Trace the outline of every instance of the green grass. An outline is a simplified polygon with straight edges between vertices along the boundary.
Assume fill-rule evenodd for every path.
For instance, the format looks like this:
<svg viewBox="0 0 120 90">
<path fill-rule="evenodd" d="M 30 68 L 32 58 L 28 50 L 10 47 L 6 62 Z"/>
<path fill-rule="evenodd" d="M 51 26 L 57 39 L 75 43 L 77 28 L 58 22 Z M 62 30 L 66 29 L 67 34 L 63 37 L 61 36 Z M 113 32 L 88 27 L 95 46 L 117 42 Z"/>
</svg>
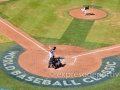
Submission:
<svg viewBox="0 0 120 90">
<path fill-rule="evenodd" d="M 41 38 L 37 37 L 34 37 L 34 38 L 44 44 L 57 44 L 55 43 L 60 44 L 64 44 L 68 45 L 79 46 L 89 49 L 93 49 L 107 46 L 109 46 L 112 44 L 100 43 L 100 41 L 94 42 L 94 40 L 91 38 L 96 35 L 90 36 L 90 34 L 88 38 L 88 32 L 89 34 L 90 30 L 94 23 L 94 20 L 88 21 L 90 20 L 82 20 L 74 18 L 70 24 L 69 25 L 69 26 L 61 37 L 60 39 L 55 39 L 47 38 L 41 37 L 43 38 L 39 37 Z M 91 39 L 93 40 L 91 43 L 89 39 L 87 42 L 86 38 Z M 101 34 L 104 33 L 104 31 L 103 33 L 101 29 Z M 97 36 L 93 38 L 99 37 Z"/>
<path fill-rule="evenodd" d="M 53 44 L 64 44 L 77 46 L 82 47 L 89 49 L 94 49 L 108 46 L 120 43 L 120 37 L 119 33 L 120 25 L 120 6 L 119 8 L 120 1 L 118 0 L 107 0 L 56 0 L 10 0 L 7 2 L 1 2 L 0 5 L 0 16 L 8 21 L 28 34 L 34 38 L 38 41 L 46 45 Z M 98 8 L 104 10 L 108 13 L 108 16 L 102 19 L 96 20 L 87 20 L 77 19 L 72 17 L 68 14 L 71 9 L 83 7 L 85 5 L 90 5 L 94 7 L 94 8 Z M 16 90 L 29 90 L 50 90 L 50 88 L 47 88 L 35 86 L 18 81 L 8 76 L 1 70 L 0 71 L 0 87 L 14 88 Z M 119 90 L 120 84 L 119 85 L 120 77 L 116 77 L 102 83 L 90 86 L 78 88 L 60 89 L 56 89 L 59 90 L 110 90 Z M 15 45 L 16 45 L 16 43 L 6 39 L 6 37 L 0 36 L 0 55 L 9 48 Z M 57 90 L 52 88 L 51 88 L 51 90 Z"/>
<path fill-rule="evenodd" d="M 16 43 L 14 42 L 7 42 L 5 43 L 0 43 L 0 48 L 1 46 L 0 51 L 0 55 L 3 55 L 1 54 L 10 48 L 16 45 Z"/>
</svg>

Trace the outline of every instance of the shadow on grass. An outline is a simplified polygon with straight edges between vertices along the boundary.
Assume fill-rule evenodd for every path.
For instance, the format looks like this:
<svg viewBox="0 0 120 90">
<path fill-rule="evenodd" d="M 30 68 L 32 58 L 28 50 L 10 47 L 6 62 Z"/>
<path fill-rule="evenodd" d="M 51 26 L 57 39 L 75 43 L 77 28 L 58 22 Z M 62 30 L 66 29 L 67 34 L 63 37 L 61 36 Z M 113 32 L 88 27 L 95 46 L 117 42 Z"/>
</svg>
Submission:
<svg viewBox="0 0 120 90">
<path fill-rule="evenodd" d="M 86 42 L 86 38 L 93 24 L 94 24 L 94 20 L 85 20 L 74 18 L 73 20 L 68 27 L 60 39 L 50 38 L 41 37 L 31 36 L 33 37 L 38 41 L 46 45 L 54 44 L 65 45 L 69 45 L 82 47 L 90 50 L 104 47 L 109 46 L 111 45 L 109 44 L 100 43 L 90 42 Z"/>
</svg>

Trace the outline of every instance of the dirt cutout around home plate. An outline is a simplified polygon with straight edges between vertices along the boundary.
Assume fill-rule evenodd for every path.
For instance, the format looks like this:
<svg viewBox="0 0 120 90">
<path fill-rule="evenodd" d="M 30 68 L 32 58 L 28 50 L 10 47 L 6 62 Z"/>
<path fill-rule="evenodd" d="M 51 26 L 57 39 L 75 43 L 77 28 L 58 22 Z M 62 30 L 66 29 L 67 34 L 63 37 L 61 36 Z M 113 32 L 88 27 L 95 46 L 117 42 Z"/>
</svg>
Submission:
<svg viewBox="0 0 120 90">
<path fill-rule="evenodd" d="M 105 11 L 98 9 L 92 8 L 88 8 L 90 9 L 86 10 L 86 15 L 84 15 L 84 12 L 80 9 L 82 8 L 75 8 L 77 9 L 72 9 L 69 13 L 70 15 L 76 18 L 84 19 L 93 20 L 103 18 L 107 16 L 107 13 Z"/>
<path fill-rule="evenodd" d="M 19 58 L 19 61 L 18 62 L 21 67 L 28 72 L 29 72 L 36 75 L 45 77 L 50 78 L 48 77 L 57 78 L 66 78 L 64 77 L 60 77 L 59 74 L 70 74 L 69 78 L 74 78 L 74 75 L 73 74 L 79 75 L 80 78 L 84 73 L 85 76 L 85 74 L 87 75 L 96 71 L 101 67 L 102 62 L 101 58 L 97 57 L 96 57 L 93 55 L 83 56 L 81 57 L 77 56 L 86 52 L 88 52 L 88 50 L 86 50 L 86 49 L 74 46 L 64 45 L 55 45 L 57 48 L 55 52 L 55 57 L 59 57 L 59 56 L 63 58 L 61 61 L 63 65 L 64 63 L 65 65 L 66 66 L 55 69 L 53 68 L 48 68 L 48 65 L 49 55 L 47 55 L 44 51 L 40 50 L 28 50 L 21 54 Z M 52 46 L 48 46 L 52 48 L 54 46 L 50 45 Z"/>
</svg>

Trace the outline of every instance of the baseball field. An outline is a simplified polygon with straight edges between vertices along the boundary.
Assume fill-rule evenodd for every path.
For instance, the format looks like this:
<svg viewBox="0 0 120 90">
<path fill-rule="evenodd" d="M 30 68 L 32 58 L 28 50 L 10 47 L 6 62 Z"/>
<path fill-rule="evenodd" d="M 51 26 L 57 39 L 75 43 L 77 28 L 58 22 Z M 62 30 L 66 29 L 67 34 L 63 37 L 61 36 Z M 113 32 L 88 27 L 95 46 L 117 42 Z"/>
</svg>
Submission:
<svg viewBox="0 0 120 90">
<path fill-rule="evenodd" d="M 98 62 L 97 58 L 98 59 L 114 56 L 118 55 L 117 59 L 120 59 L 120 55 L 119 57 L 120 51 L 120 15 L 120 6 L 119 8 L 120 1 L 118 0 L 0 0 L 0 64 L 0 88 L 7 88 L 10 90 L 119 90 L 120 88 L 120 74 L 119 76 L 120 70 L 118 70 L 119 64 L 115 69 L 117 68 L 117 76 L 104 80 L 103 81 L 102 79 L 100 83 L 88 84 L 90 83 L 85 84 L 85 86 L 69 87 L 69 85 L 76 85 L 79 83 L 77 82 L 72 82 L 72 84 L 69 82 L 65 83 L 65 81 L 63 84 L 68 86 L 66 88 L 62 87 L 62 83 L 61 87 L 57 87 L 41 85 L 36 85 L 29 83 L 23 82 L 22 80 L 16 79 L 18 77 L 13 77 L 5 71 L 4 70 L 1 62 L 2 62 L 3 55 L 4 55 L 6 51 L 18 45 L 20 45 L 27 50 L 30 51 L 30 55 L 37 52 L 38 55 L 42 51 L 37 48 L 40 48 L 45 51 L 43 48 L 45 47 L 49 51 L 48 47 L 46 46 L 53 46 L 58 45 L 60 48 L 63 44 L 67 49 L 62 50 L 64 51 L 68 51 L 67 53 L 74 51 L 78 52 L 80 54 L 74 57 L 80 57 L 86 60 L 86 62 L 85 63 L 81 62 L 79 62 L 84 64 L 75 64 L 75 59 L 74 62 L 74 68 L 70 67 L 73 69 L 77 71 L 79 68 L 83 68 L 79 65 L 85 66 L 89 66 L 89 64 L 86 65 L 83 65 L 90 61 L 89 60 L 89 57 L 93 59 L 93 63 L 96 59 L 96 61 L 94 64 L 90 64 L 94 66 L 98 64 L 98 69 L 102 66 L 102 62 Z M 105 12 L 106 16 L 102 18 L 96 19 L 90 19 L 78 18 L 74 17 L 69 14 L 70 11 L 75 9 L 82 8 L 89 5 L 90 6 L 90 10 L 101 10 Z M 32 62 L 31 58 L 35 59 L 33 61 L 37 60 L 37 59 L 36 55 L 32 55 L 36 57 L 35 58 L 31 56 L 29 59 L 29 55 L 26 59 L 25 61 L 23 57 L 20 57 L 18 61 L 20 65 L 20 67 L 24 68 L 30 72 L 28 69 L 33 67 L 34 66 L 30 63 L 28 64 L 29 68 L 27 68 L 26 62 L 28 65 L 27 58 Z M 8 31 L 5 31 L 7 27 L 2 27 L 2 24 L 4 24 L 22 36 L 17 35 Z M 21 38 L 20 39 L 24 37 L 25 38 L 32 43 L 35 44 L 32 46 L 22 39 L 22 40 L 18 40 L 19 36 Z M 74 47 L 81 48 L 82 51 L 75 49 L 70 52 L 68 49 L 66 46 L 70 47 Z M 66 64 L 66 66 L 59 70 L 66 70 L 71 68 L 67 67 L 67 63 Z M 89 16 L 83 16 L 92 18 L 97 14 Z M 61 85 L 57 81 L 54 85 Z M 39 76 L 36 71 L 31 74 L 35 74 Z M 88 55 L 94 54 L 95 52 L 96 54 L 91 56 L 86 56 Z M 26 76 L 19 76 L 19 78 L 23 78 Z M 94 68 L 90 71 L 94 73 Z M 48 67 L 43 64 L 44 62 L 42 63 L 44 67 Z M 51 69 L 50 68 L 51 71 L 56 72 L 57 70 L 55 71 Z M 68 58 L 66 62 L 68 62 L 70 62 Z M 59 51 L 56 51 L 57 54 L 59 54 Z M 36 45 L 35 49 L 35 51 L 33 47 Z M 102 53 L 103 51 L 105 54 L 104 56 Z M 85 56 L 88 57 L 88 58 L 85 59 Z M 96 57 L 100 55 L 100 58 Z M 44 69 L 47 71 L 50 69 Z M 27 47 L 27 43 L 29 46 L 30 47 Z M 27 77 L 30 79 L 32 80 L 32 78 Z M 105 55 L 108 53 L 110 55 Z M 58 50 L 61 50 L 61 49 L 58 48 Z M 111 69 L 106 69 L 109 70 L 113 70 Z M 101 79 L 99 78 L 98 82 Z M 25 62 L 23 65 L 23 61 Z M 15 30 L 20 29 L 17 31 Z M 60 51 L 63 53 L 65 52 Z M 98 14 L 101 15 L 101 13 Z M 61 52 L 60 55 L 62 55 Z M 66 52 L 65 55 L 67 55 Z M 111 65 L 110 62 L 109 65 Z M 78 59 L 81 60 L 83 59 Z M 97 70 L 96 68 L 95 71 Z M 43 72 L 42 70 L 41 73 Z M 90 62 L 91 63 L 92 60 Z"/>
</svg>

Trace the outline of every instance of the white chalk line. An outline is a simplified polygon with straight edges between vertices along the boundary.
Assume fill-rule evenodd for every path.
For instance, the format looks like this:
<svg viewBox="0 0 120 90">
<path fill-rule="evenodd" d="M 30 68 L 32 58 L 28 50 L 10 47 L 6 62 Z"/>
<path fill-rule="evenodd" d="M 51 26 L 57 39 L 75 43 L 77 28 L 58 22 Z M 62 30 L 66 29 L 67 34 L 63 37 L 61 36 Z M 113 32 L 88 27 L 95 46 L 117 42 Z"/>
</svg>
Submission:
<svg viewBox="0 0 120 90">
<path fill-rule="evenodd" d="M 114 47 L 105 49 L 99 50 L 92 52 L 87 53 L 78 55 L 76 56 L 71 57 L 74 58 L 74 62 L 70 65 L 73 65 L 76 61 L 78 57 L 84 56 L 92 54 L 101 52 L 106 51 L 112 50 L 113 49 L 120 48 L 120 46 L 116 46 Z"/>
<path fill-rule="evenodd" d="M 45 49 L 43 48 L 39 45 L 24 35 L 9 25 L 1 20 L 0 21 L 1 22 L 16 32 L 25 38 L 29 41 L 33 43 L 35 45 L 43 50 L 48 53 L 50 53 Z"/>
<path fill-rule="evenodd" d="M 83 56 L 87 55 L 100 52 L 107 51 L 118 48 L 120 48 L 120 46 L 116 46 L 118 47 L 108 48 L 109 49 L 98 50 L 96 51 L 83 54 L 81 54 L 73 57 L 75 57 Z"/>
</svg>

